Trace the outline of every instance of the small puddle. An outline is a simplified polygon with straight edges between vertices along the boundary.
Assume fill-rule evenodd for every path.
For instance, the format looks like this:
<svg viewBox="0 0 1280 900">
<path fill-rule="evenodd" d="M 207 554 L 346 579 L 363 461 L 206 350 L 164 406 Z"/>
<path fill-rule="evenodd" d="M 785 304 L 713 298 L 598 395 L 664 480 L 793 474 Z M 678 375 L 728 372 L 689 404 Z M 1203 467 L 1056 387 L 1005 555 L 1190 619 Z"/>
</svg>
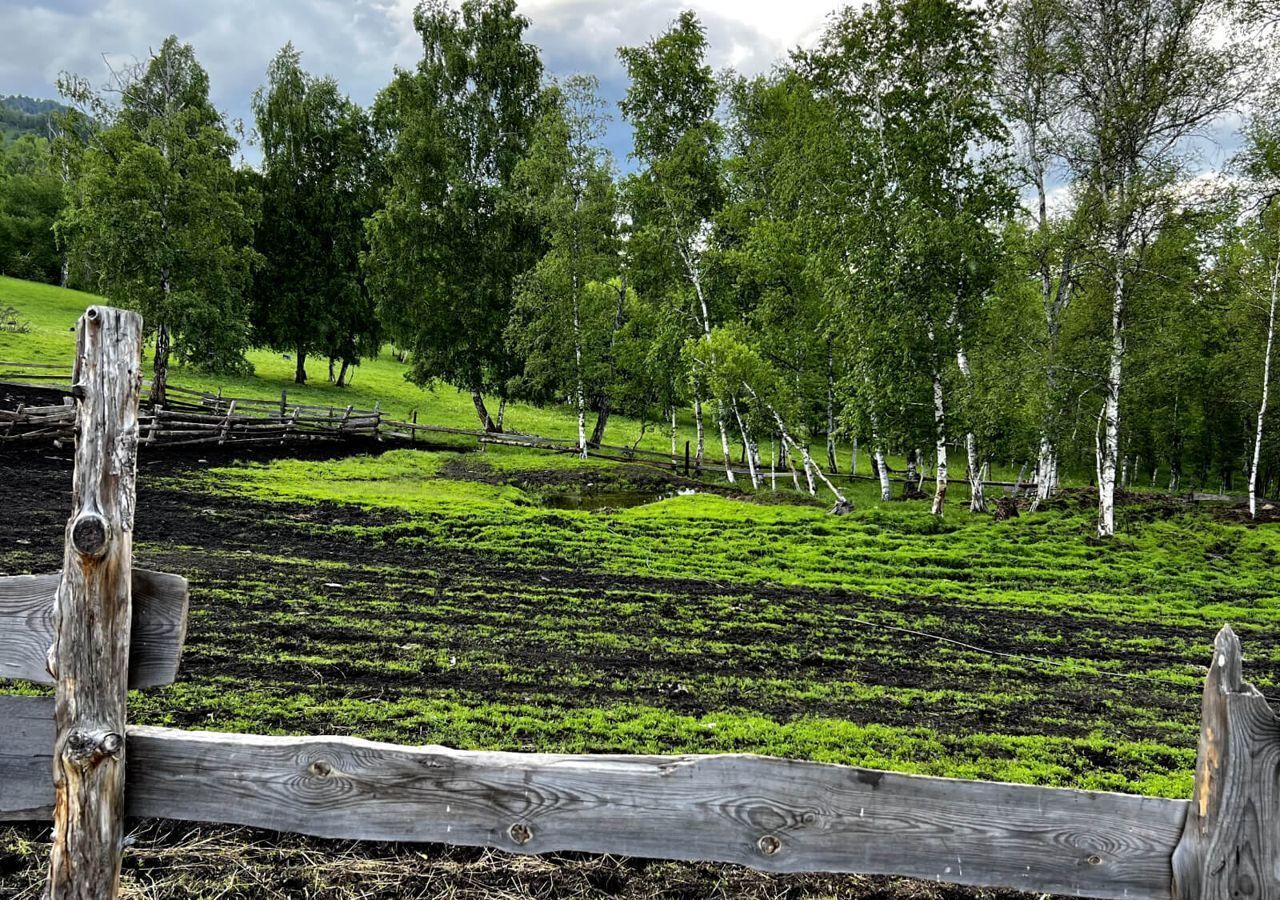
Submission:
<svg viewBox="0 0 1280 900">
<path fill-rule="evenodd" d="M 682 495 L 694 494 L 693 490 L 655 492 L 649 491 L 629 491 L 607 490 L 594 491 L 588 490 L 559 491 L 542 493 L 538 499 L 538 505 L 551 509 L 591 511 L 609 509 L 626 509 L 650 504 Z"/>
</svg>

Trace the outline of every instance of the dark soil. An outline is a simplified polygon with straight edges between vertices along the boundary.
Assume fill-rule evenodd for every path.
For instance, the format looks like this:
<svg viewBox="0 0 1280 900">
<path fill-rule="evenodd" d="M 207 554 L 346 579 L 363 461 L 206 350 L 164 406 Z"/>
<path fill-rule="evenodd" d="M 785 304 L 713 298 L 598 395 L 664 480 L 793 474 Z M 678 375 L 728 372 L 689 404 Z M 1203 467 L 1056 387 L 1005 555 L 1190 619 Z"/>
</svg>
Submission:
<svg viewBox="0 0 1280 900">
<path fill-rule="evenodd" d="M 1178 650 L 1121 650 L 1124 640 L 1160 637 L 1163 648 L 1193 647 L 1199 635 L 1176 628 L 988 608 L 940 598 L 874 599 L 852 593 L 598 573 L 566 564 L 530 566 L 518 560 L 395 542 L 417 536 L 407 515 L 331 504 L 289 505 L 217 496 L 173 486 L 170 476 L 232 459 L 336 455 L 352 451 L 348 445 L 317 445 L 301 448 L 156 453 L 140 459 L 137 532 L 138 564 L 188 575 L 197 586 L 182 680 L 234 679 L 280 690 L 398 697 L 432 692 L 517 702 L 563 667 L 564 647 L 533 623 L 539 613 L 564 619 L 579 599 L 618 595 L 643 608 L 627 627 L 657 650 L 580 648 L 571 663 L 590 677 L 532 700 L 578 706 L 639 702 L 693 714 L 737 708 L 784 720 L 797 716 L 831 716 L 862 723 L 924 726 L 940 731 L 1080 735 L 1100 720 L 1113 720 L 1116 701 L 1157 712 L 1164 718 L 1195 720 L 1194 704 L 1160 684 L 1135 680 L 1119 685 L 1021 661 L 1008 670 L 976 670 L 970 651 L 877 624 L 888 616 L 932 616 L 943 638 L 974 640 L 964 626 L 981 625 L 981 644 L 1031 656 L 1045 655 L 1027 634 L 1048 632 L 1062 636 L 1052 655 L 1127 662 L 1125 669 L 1152 669 L 1188 661 Z M 840 897 L 963 898 L 995 895 L 899 880 L 814 876 L 765 876 L 734 867 L 562 856 L 536 862 L 480 851 L 320 841 L 226 828 L 201 830 L 144 825 L 130 853 L 129 879 L 163 897 L 191 896 L 194 884 L 210 890 L 230 868 L 243 880 L 222 897 L 536 897 L 795 898 Z M 63 451 L 0 452 L 0 574 L 57 569 L 61 562 L 62 534 L 69 506 L 70 455 Z M 993 690 L 1007 678 L 1012 699 L 998 707 L 796 699 L 714 687 L 725 671 L 764 679 L 785 677 L 931 690 Z M 332 595 L 332 574 L 309 565 L 265 560 L 262 555 L 352 565 L 364 596 L 395 599 L 394 610 L 367 613 L 367 627 L 336 627 L 318 617 L 280 634 L 268 618 L 291 597 Z M 400 629 L 448 629 L 451 647 L 494 655 L 510 674 L 424 669 L 394 677 L 377 662 L 396 656 Z M 726 623 L 716 638 L 724 653 L 680 650 L 686 619 L 729 598 L 746 610 L 774 610 L 766 643 L 748 622 Z M 0 897 L 15 896 L 43 871 L 43 853 L 19 854 L 19 837 L 44 848 L 42 829 L 0 830 Z M 527 488 L 580 487 L 584 475 L 570 471 L 495 473 L 469 460 L 449 471 L 453 477 L 510 481 Z M 273 660 L 272 647 L 359 647 L 332 668 Z M 686 485 L 680 477 L 642 466 L 627 466 L 620 477 L 629 486 L 661 492 Z M 285 730 L 341 731 L 342 724 L 314 717 L 266 723 Z M 209 711 L 196 707 L 172 709 L 171 725 L 209 728 Z M 819 630 L 795 620 L 795 613 L 822 609 L 829 624 Z M 341 527 L 397 524 L 396 540 Z M 496 621 L 512 630 L 499 644 L 475 626 Z M 350 865 L 326 868 L 317 883 L 317 860 L 339 854 Z M 1249 638 L 1261 658 L 1277 641 L 1260 633 Z M 203 600 L 214 592 L 241 592 L 235 605 Z M 1142 725 L 1115 727 L 1130 739 L 1146 736 Z M 239 853 L 209 853 L 209 845 L 242 845 Z M 176 882 L 171 867 L 181 864 L 193 882 Z M 445 621 L 432 608 L 443 602 L 454 610 Z M 354 882 L 344 871 L 366 873 Z"/>
</svg>

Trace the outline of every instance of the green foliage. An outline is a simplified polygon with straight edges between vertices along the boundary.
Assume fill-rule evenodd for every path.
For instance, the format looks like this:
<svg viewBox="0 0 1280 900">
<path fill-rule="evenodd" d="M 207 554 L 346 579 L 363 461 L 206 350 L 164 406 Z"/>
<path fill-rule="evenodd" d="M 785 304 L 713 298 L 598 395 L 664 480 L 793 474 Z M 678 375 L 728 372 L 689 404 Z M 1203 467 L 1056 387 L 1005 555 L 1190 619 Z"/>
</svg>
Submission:
<svg viewBox="0 0 1280 900">
<path fill-rule="evenodd" d="M 178 358 L 207 371 L 242 371 L 249 332 L 245 294 L 256 255 L 250 246 L 257 199 L 248 179 L 237 173 L 230 162 L 236 145 L 209 99 L 208 77 L 189 46 L 170 36 L 148 62 L 121 75 L 121 105 L 108 108 L 100 97 L 71 82 L 68 92 L 97 107 L 102 130 L 94 134 L 85 151 L 76 196 L 60 228 L 97 274 L 101 290 L 113 303 L 142 312 L 148 332 L 158 334 L 157 380 L 163 380 L 170 337 Z"/>
<path fill-rule="evenodd" d="M 375 209 L 379 156 L 365 112 L 341 94 L 334 78 L 313 78 L 301 68 L 301 55 L 290 44 L 283 48 L 269 66 L 266 85 L 254 94 L 254 111 L 263 152 L 261 177 L 262 217 L 254 239 L 263 262 L 253 281 L 253 320 L 256 343 L 296 354 L 296 383 L 306 382 L 306 355 L 319 354 L 342 361 L 344 368 L 376 353 L 381 343 L 379 323 L 360 272 L 359 257 L 364 244 L 363 219 Z"/>
<path fill-rule="evenodd" d="M 540 238 L 525 208 L 513 196 L 513 178 L 519 161 L 527 155 L 537 122 L 542 68 L 536 48 L 523 39 L 529 21 L 517 13 L 514 0 L 466 0 L 458 13 L 442 0 L 429 0 L 418 5 L 413 21 L 423 43 L 424 56 L 413 71 L 399 71 L 375 104 L 375 119 L 381 132 L 394 138 L 388 158 L 389 184 L 382 206 L 369 220 L 366 271 L 383 320 L 398 345 L 412 352 L 411 378 L 423 385 L 440 379 L 473 393 L 482 425 L 495 427 L 480 398 L 485 389 L 501 388 L 516 368 L 504 340 L 516 279 L 535 263 Z"/>
<path fill-rule="evenodd" d="M 26 134 L 0 150 L 0 272 L 13 277 L 57 283 L 61 275 L 62 257 L 54 232 L 54 225 L 65 205 L 66 189 L 56 165 L 49 142 L 43 137 Z"/>
</svg>

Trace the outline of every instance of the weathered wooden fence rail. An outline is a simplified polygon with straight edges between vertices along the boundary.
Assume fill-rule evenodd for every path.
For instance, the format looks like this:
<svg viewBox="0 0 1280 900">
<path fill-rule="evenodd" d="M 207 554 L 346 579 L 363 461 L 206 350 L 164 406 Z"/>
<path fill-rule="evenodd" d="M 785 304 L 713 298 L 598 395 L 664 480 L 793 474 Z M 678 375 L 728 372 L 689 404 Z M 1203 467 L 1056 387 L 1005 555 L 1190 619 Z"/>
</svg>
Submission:
<svg viewBox="0 0 1280 900">
<path fill-rule="evenodd" d="M 180 578 L 131 569 L 135 453 L 139 442 L 136 316 L 95 307 L 82 320 L 76 383 L 76 463 L 62 574 L 0 579 L 0 676 L 56 684 L 56 698 L 0 696 L 0 821 L 54 820 L 48 897 L 111 898 L 117 896 L 125 815 L 256 826 L 328 837 L 444 842 L 534 853 L 565 850 L 738 863 L 769 871 L 862 872 L 1102 898 L 1280 898 L 1280 720 L 1242 674 L 1241 645 L 1228 627 L 1219 633 L 1203 697 L 1200 747 L 1192 801 L 904 775 L 853 767 L 751 756 L 579 756 L 458 751 L 442 747 L 404 747 L 343 737 L 274 737 L 127 726 L 125 688 L 168 684 L 176 675 L 186 613 L 187 584 Z"/>
</svg>

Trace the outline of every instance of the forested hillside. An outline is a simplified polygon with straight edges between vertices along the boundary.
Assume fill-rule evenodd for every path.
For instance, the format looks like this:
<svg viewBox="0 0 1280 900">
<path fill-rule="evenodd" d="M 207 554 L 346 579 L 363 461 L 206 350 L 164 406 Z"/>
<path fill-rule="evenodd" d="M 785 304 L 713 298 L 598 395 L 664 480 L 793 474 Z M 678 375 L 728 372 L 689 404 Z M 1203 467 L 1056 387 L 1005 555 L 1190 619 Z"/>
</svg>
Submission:
<svg viewBox="0 0 1280 900">
<path fill-rule="evenodd" d="M 0 143 L 8 143 L 25 134 L 47 136 L 55 114 L 67 108 L 56 100 L 43 100 L 17 95 L 8 95 L 0 97 Z"/>
</svg>

